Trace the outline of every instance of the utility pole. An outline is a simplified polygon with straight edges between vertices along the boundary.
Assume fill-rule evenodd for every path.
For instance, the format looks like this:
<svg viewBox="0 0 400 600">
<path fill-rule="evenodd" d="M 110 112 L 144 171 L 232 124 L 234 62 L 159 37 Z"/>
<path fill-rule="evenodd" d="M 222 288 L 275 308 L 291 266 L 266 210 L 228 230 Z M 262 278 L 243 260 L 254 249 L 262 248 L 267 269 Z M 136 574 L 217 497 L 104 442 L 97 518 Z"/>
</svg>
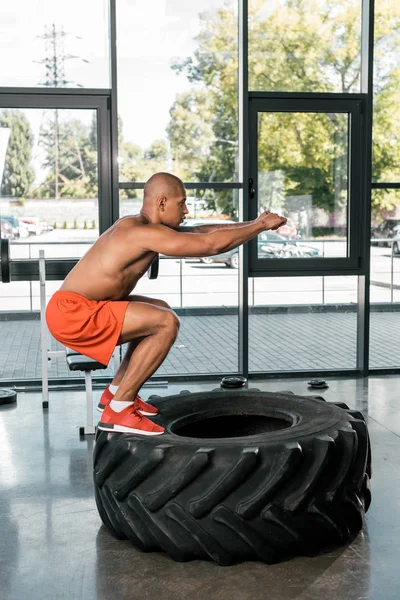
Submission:
<svg viewBox="0 0 400 600">
<path fill-rule="evenodd" d="M 72 59 L 79 59 L 85 62 L 90 62 L 76 55 L 69 54 L 65 54 L 64 45 L 64 38 L 68 35 L 61 26 L 58 30 L 54 22 L 50 27 L 45 26 L 45 34 L 38 37 L 45 40 L 45 58 L 37 62 L 45 65 L 45 81 L 40 83 L 46 87 L 65 87 L 69 84 L 73 83 L 78 87 L 84 87 L 79 84 L 66 79 L 65 74 L 65 61 Z M 55 199 L 59 199 L 60 179 L 60 129 L 59 112 L 57 108 L 54 111 L 54 163 L 55 185 Z"/>
</svg>

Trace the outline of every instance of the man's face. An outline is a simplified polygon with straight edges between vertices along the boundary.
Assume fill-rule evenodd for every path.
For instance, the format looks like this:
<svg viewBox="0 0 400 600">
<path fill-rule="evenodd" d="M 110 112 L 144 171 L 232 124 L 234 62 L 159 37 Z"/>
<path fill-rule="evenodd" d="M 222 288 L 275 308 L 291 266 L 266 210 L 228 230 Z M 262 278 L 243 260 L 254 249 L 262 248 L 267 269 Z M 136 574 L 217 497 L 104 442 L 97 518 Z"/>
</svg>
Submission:
<svg viewBox="0 0 400 600">
<path fill-rule="evenodd" d="M 164 209 L 162 212 L 162 224 L 174 228 L 178 227 L 184 220 L 189 211 L 186 205 L 186 192 L 184 188 L 180 187 L 170 193 L 166 199 Z"/>
</svg>

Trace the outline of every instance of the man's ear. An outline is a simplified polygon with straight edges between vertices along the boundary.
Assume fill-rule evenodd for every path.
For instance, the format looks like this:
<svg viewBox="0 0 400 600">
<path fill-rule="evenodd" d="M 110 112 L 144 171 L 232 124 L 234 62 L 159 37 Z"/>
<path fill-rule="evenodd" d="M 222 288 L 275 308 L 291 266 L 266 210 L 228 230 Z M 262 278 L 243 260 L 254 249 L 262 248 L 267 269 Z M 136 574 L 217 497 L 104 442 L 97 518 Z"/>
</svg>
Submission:
<svg viewBox="0 0 400 600">
<path fill-rule="evenodd" d="M 158 198 L 158 205 L 161 210 L 165 210 L 166 206 L 166 204 L 167 198 L 164 196 L 162 196 Z"/>
</svg>

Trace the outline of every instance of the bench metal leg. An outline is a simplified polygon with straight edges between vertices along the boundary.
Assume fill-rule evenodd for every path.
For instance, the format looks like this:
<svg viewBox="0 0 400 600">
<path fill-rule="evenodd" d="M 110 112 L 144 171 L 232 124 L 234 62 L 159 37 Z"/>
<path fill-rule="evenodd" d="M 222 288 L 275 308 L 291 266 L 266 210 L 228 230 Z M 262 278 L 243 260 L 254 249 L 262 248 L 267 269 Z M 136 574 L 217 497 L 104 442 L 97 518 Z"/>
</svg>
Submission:
<svg viewBox="0 0 400 600">
<path fill-rule="evenodd" d="M 92 386 L 91 371 L 85 371 L 85 380 L 86 398 L 87 412 L 86 427 L 80 427 L 80 435 L 92 435 L 96 433 L 96 429 L 93 424 L 93 393 Z"/>
<path fill-rule="evenodd" d="M 45 286 L 45 267 L 44 250 L 39 250 L 39 269 L 40 291 L 40 307 L 41 341 L 41 352 L 42 374 L 42 408 L 48 408 L 49 403 L 48 382 L 48 377 L 47 332 L 47 326 L 45 318 L 46 303 Z"/>
</svg>

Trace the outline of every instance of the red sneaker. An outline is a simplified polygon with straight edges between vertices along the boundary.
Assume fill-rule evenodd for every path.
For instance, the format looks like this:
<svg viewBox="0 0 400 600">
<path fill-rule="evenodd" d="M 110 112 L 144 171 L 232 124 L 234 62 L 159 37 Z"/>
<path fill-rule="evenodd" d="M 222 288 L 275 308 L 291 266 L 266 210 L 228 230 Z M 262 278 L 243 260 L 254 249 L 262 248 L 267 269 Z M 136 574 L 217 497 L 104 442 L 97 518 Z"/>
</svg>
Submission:
<svg viewBox="0 0 400 600">
<path fill-rule="evenodd" d="M 146 416 L 154 416 L 158 414 L 158 409 L 150 404 L 146 402 L 137 394 L 134 403 L 135 408 L 143 415 Z"/>
<path fill-rule="evenodd" d="M 98 411 L 102 412 L 110 402 L 113 398 L 114 396 L 109 389 L 109 386 L 107 386 L 102 395 L 98 404 L 97 409 Z"/>
<path fill-rule="evenodd" d="M 153 435 L 160 435 L 164 433 L 164 428 L 154 423 L 150 420 L 139 413 L 139 411 L 132 406 L 128 406 L 128 407 L 119 412 L 114 412 L 108 404 L 104 410 L 101 419 L 98 424 L 98 429 L 113 432 L 121 432 L 152 436 Z"/>
<path fill-rule="evenodd" d="M 158 414 L 158 409 L 149 404 L 142 399 L 138 394 L 135 399 L 134 403 L 137 410 L 144 416 L 154 416 Z M 109 386 L 107 386 L 102 395 L 98 404 L 97 409 L 98 411 L 102 412 L 105 408 L 110 403 L 114 396 L 109 389 Z"/>
</svg>

